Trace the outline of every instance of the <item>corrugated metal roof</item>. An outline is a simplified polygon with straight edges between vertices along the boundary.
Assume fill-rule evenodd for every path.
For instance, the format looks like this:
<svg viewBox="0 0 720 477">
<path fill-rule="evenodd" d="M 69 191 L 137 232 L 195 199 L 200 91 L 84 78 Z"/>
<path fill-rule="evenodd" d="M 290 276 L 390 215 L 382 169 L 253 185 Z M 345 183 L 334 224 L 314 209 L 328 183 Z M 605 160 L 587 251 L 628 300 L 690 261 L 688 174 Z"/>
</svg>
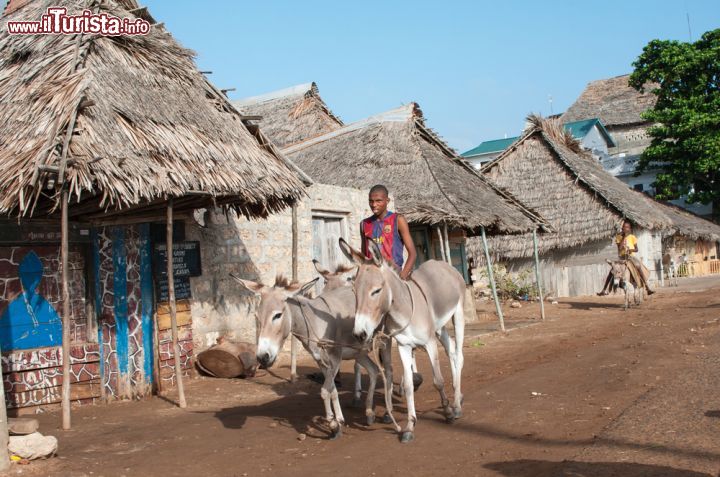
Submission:
<svg viewBox="0 0 720 477">
<path fill-rule="evenodd" d="M 594 126 L 597 126 L 601 133 L 606 139 L 610 147 L 614 147 L 615 143 L 611 136 L 598 118 L 592 118 L 583 120 L 566 123 L 564 124 L 564 128 L 570 132 L 575 138 L 580 140 L 586 136 Z"/>
<path fill-rule="evenodd" d="M 515 137 L 485 141 L 476 147 L 461 154 L 464 157 L 468 157 L 490 153 L 504 151 L 519 138 Z"/>
</svg>

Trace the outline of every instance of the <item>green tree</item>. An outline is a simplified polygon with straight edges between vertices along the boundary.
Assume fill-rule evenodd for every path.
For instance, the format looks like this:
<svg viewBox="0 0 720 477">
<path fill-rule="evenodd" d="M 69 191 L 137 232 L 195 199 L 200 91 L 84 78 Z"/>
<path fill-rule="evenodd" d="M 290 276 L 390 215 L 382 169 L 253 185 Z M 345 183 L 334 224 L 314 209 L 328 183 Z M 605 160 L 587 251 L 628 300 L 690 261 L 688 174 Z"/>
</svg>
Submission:
<svg viewBox="0 0 720 477">
<path fill-rule="evenodd" d="M 642 117 L 655 124 L 649 131 L 652 141 L 640 159 L 637 171 L 641 172 L 652 164 L 660 165 L 662 172 L 658 175 L 654 185 L 659 198 L 672 199 L 685 194 L 689 202 L 712 203 L 714 218 L 720 218 L 720 28 L 705 33 L 699 40 L 693 43 L 653 40 L 645 48 L 633 65 L 635 69 L 630 78 L 630 85 L 641 91 L 648 89 L 657 94 L 657 102 L 654 108 L 645 112 Z"/>
</svg>

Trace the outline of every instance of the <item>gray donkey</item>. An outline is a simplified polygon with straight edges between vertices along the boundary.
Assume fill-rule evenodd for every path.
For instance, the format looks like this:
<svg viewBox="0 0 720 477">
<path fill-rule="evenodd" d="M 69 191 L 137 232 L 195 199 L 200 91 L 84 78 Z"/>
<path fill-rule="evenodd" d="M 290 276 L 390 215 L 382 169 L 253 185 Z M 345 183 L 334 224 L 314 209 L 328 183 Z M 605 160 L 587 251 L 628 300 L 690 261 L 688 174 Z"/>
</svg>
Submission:
<svg viewBox="0 0 720 477">
<path fill-rule="evenodd" d="M 313 287 L 318 277 L 302 286 L 296 283 L 289 283 L 286 279 L 278 278 L 272 287 L 233 276 L 243 287 L 261 297 L 257 315 L 259 328 L 258 337 L 257 357 L 261 367 L 268 368 L 273 365 L 285 341 L 291 333 L 298 339 L 320 367 L 324 377 L 321 394 L 325 406 L 326 418 L 330 424 L 332 440 L 340 437 L 345 420 L 340 405 L 334 379 L 338 372 L 342 360 L 353 359 L 367 370 L 370 380 L 366 402 L 366 415 L 368 426 L 375 421 L 373 398 L 379 370 L 368 354 L 367 348 L 356 342 L 352 335 L 356 299 L 351 287 L 344 286 L 325 291 L 315 299 L 308 298 L 303 294 Z M 383 359 L 385 366 L 390 366 L 389 345 Z"/>
<path fill-rule="evenodd" d="M 353 333 L 360 342 L 370 343 L 377 331 L 381 329 L 396 340 L 403 368 L 404 378 L 403 382 L 408 413 L 408 421 L 401 437 L 401 442 L 408 442 L 414 439 L 414 430 L 416 419 L 412 379 L 412 356 L 414 348 L 421 347 L 428 353 L 432 366 L 434 384 L 440 395 L 442 405 L 448 422 L 460 417 L 462 404 L 461 375 L 463 363 L 464 312 L 465 284 L 462 276 L 447 263 L 434 260 L 427 261 L 414 271 L 409 281 L 402 280 L 393 266 L 383 259 L 380 249 L 374 242 L 368 242 L 371 260 L 339 238 L 340 247 L 344 254 L 359 266 L 355 281 L 357 304 Z M 452 410 L 444 388 L 435 336 L 441 341 L 449 357 L 453 381 L 454 401 Z M 454 326 L 455 340 L 451 340 L 446 327 L 451 318 Z"/>
</svg>

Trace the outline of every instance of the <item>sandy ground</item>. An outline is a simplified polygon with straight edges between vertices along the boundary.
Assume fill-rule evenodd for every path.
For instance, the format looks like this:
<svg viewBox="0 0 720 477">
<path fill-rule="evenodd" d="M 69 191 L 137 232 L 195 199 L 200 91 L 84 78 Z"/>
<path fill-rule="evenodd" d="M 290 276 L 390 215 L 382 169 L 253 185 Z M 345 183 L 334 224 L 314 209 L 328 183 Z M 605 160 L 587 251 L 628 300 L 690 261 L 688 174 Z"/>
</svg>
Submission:
<svg viewBox="0 0 720 477">
<path fill-rule="evenodd" d="M 317 417 L 323 413 L 318 386 L 305 378 L 294 384 L 287 382 L 288 369 L 283 366 L 253 380 L 192 379 L 187 386 L 189 406 L 183 411 L 164 398 L 79 408 L 73 412 L 73 430 L 59 430 L 60 414 L 54 412 L 39 415 L 42 432 L 58 436 L 61 450 L 56 458 L 13 467 L 10 475 L 93 476 L 139 476 L 378 475 L 455 475 L 525 477 L 553 477 L 557 476 L 680 477 L 717 476 L 720 469 L 720 379 L 720 278 L 685 280 L 677 287 L 663 289 L 640 308 L 622 311 L 620 296 L 560 300 L 560 304 L 547 307 L 548 321 L 538 322 L 539 304 L 526 304 L 520 309 L 505 308 L 510 333 L 495 333 L 496 323 L 479 323 L 468 328 L 463 376 L 464 418 L 448 426 L 440 415 L 426 355 L 418 353 L 418 363 L 427 381 L 415 396 L 419 419 L 413 444 L 400 444 L 390 425 L 365 426 L 363 411 L 350 408 L 351 363 L 343 367 L 341 397 L 349 427 L 340 441 L 328 441 L 324 423 Z M 302 362 L 302 376 L 315 370 L 311 362 Z M 446 359 L 442 361 L 446 378 L 450 378 Z M 378 393 L 378 412 L 382 412 L 382 397 Z"/>
</svg>

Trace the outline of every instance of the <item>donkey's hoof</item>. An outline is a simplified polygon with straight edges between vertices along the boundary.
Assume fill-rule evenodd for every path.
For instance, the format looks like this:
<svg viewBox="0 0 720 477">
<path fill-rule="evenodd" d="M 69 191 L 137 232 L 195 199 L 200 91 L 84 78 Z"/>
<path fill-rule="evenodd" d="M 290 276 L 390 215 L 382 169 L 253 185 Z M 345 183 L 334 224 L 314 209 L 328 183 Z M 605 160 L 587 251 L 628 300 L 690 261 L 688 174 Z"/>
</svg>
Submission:
<svg viewBox="0 0 720 477">
<path fill-rule="evenodd" d="M 392 424 L 392 419 L 389 413 L 385 413 L 381 418 L 383 423 L 386 424 Z"/>
<path fill-rule="evenodd" d="M 454 419 L 460 419 L 462 416 L 463 415 L 462 410 L 461 408 L 455 408 L 453 411 L 453 415 Z"/>
<path fill-rule="evenodd" d="M 363 405 L 362 399 L 360 398 L 353 398 L 351 405 L 352 408 L 361 408 Z"/>
<path fill-rule="evenodd" d="M 366 416 L 366 421 L 368 426 L 372 426 L 375 422 L 375 416 L 374 414 L 370 414 Z"/>
<path fill-rule="evenodd" d="M 408 443 L 413 441 L 414 439 L 414 433 L 411 431 L 406 431 L 401 434 L 400 442 L 403 443 Z"/>
<path fill-rule="evenodd" d="M 342 435 L 342 426 L 338 426 L 337 428 L 333 430 L 329 438 L 331 440 L 335 440 L 339 439 Z"/>
</svg>

